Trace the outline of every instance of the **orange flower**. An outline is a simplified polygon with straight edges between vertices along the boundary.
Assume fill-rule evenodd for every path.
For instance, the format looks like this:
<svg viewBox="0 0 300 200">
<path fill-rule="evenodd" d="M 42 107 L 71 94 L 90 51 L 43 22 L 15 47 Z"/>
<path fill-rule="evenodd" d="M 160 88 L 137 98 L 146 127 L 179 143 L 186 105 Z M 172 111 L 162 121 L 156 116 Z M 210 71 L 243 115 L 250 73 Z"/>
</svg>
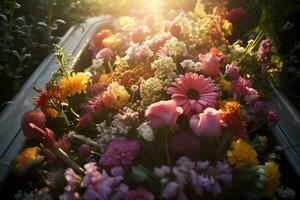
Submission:
<svg viewBox="0 0 300 200">
<path fill-rule="evenodd" d="M 246 133 L 246 125 L 242 114 L 240 110 L 240 104 L 236 101 L 225 101 L 227 102 L 223 102 L 220 104 L 221 114 L 221 118 L 233 132 L 234 134 L 238 134 L 237 135 Z"/>
<path fill-rule="evenodd" d="M 63 77 L 60 82 L 60 87 L 62 91 L 62 93 L 66 96 L 71 96 L 76 94 L 76 93 L 80 94 L 81 92 L 87 88 L 87 84 L 89 81 L 89 77 L 86 73 L 80 72 L 76 73 L 74 73 L 67 77 Z"/>
<path fill-rule="evenodd" d="M 115 109 L 117 110 L 123 107 L 128 101 L 130 97 L 129 93 L 126 91 L 125 87 L 120 85 L 116 82 L 113 82 L 108 86 L 107 91 L 104 92 L 102 98 L 103 102 L 105 107 Z"/>
</svg>

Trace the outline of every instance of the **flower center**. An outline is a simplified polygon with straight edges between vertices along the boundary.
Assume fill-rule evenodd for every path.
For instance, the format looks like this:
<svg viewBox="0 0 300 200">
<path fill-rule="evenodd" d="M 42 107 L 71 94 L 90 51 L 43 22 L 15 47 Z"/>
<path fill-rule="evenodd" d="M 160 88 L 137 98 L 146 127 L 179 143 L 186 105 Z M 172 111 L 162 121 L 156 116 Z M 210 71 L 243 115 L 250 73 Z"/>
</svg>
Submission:
<svg viewBox="0 0 300 200">
<path fill-rule="evenodd" d="M 189 99 L 198 100 L 199 98 L 199 94 L 197 90 L 191 88 L 187 90 L 187 95 Z"/>
</svg>

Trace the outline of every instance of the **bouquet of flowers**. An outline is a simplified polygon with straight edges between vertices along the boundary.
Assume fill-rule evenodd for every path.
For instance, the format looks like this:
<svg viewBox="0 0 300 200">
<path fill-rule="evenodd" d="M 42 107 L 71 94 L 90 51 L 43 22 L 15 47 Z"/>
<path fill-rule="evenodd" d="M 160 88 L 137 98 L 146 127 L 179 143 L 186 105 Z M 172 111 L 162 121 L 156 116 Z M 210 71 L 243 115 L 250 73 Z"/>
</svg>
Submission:
<svg viewBox="0 0 300 200">
<path fill-rule="evenodd" d="M 54 74 L 43 90 L 35 88 L 39 95 L 34 99 L 35 109 L 24 114 L 21 125 L 30 145 L 16 159 L 15 172 L 20 175 L 27 174 L 33 181 L 33 190 L 18 193 L 15 199 L 24 199 L 30 197 L 36 199 L 85 199 L 89 200 L 122 199 L 130 200 L 175 199 L 227 199 L 292 198 L 296 195 L 291 189 L 281 186 L 277 152 L 281 149 L 269 144 L 267 127 L 275 123 L 278 119 L 277 113 L 267 109 L 263 101 L 264 93 L 259 88 L 264 85 L 267 72 L 271 67 L 271 58 L 274 51 L 271 39 L 259 34 L 244 47 L 241 41 L 230 44 L 226 38 L 231 34 L 232 25 L 226 18 L 226 10 L 221 6 L 214 8 L 211 14 L 206 14 L 200 5 L 192 12 L 172 11 L 165 17 L 149 16 L 142 19 L 134 17 L 122 17 L 115 20 L 110 28 L 101 29 L 90 42 L 89 50 L 93 58 L 91 65 L 81 72 L 73 71 L 68 68 L 66 55 L 61 47 L 56 46 L 56 55 L 60 68 Z"/>
</svg>

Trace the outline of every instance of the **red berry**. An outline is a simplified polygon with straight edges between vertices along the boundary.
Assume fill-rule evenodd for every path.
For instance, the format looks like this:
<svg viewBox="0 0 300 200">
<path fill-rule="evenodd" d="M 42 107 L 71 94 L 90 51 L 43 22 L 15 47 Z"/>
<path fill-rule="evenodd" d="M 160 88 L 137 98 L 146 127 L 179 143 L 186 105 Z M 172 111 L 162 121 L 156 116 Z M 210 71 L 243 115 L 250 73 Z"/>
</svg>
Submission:
<svg viewBox="0 0 300 200">
<path fill-rule="evenodd" d="M 27 111 L 23 116 L 21 122 L 21 127 L 25 136 L 28 138 L 32 138 L 36 137 L 36 130 L 32 128 L 29 124 L 31 123 L 42 129 L 44 129 L 46 125 L 46 117 L 44 113 L 40 111 Z"/>
</svg>

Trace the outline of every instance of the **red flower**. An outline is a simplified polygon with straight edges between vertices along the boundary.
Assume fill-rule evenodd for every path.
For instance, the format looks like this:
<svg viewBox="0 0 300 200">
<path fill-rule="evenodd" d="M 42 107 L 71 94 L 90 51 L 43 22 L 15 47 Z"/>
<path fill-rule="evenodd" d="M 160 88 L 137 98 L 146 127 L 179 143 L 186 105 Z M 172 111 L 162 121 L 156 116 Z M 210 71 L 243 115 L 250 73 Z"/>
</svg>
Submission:
<svg viewBox="0 0 300 200">
<path fill-rule="evenodd" d="M 172 23 L 170 27 L 169 26 L 169 31 L 171 34 L 173 36 L 177 38 L 180 38 L 182 30 L 181 26 L 180 25 L 176 23 Z"/>
<path fill-rule="evenodd" d="M 29 122 L 29 126 L 34 132 L 34 138 L 36 138 L 40 140 L 46 147 L 51 147 L 56 146 L 56 141 L 53 134 L 53 131 L 47 128 L 42 129 L 35 125 L 36 124 L 30 123 Z"/>
<path fill-rule="evenodd" d="M 234 8 L 229 10 L 227 14 L 227 20 L 234 24 L 242 22 L 246 15 L 247 15 L 246 11 L 239 7 L 238 8 Z"/>
<path fill-rule="evenodd" d="M 102 45 L 102 41 L 107 37 L 111 36 L 112 34 L 111 30 L 107 29 L 103 29 L 94 36 L 94 43 L 97 47 L 101 47 Z"/>
<path fill-rule="evenodd" d="M 31 123 L 38 127 L 42 129 L 44 129 L 46 125 L 46 117 L 44 113 L 40 111 L 27 111 L 23 116 L 21 122 L 21 127 L 23 131 L 23 134 L 28 138 L 32 138 L 36 137 L 36 130 L 32 128 L 29 124 Z"/>
</svg>

